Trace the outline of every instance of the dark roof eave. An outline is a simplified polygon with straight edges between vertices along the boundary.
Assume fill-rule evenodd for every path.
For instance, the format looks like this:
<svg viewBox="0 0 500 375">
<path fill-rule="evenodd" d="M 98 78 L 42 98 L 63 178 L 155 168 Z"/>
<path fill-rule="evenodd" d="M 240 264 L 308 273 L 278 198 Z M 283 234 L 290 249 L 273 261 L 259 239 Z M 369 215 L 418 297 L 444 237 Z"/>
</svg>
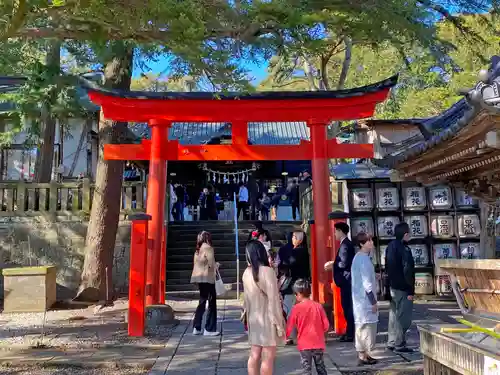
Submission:
<svg viewBox="0 0 500 375">
<path fill-rule="evenodd" d="M 420 156 L 428 150 L 452 138 L 475 118 L 479 112 L 486 111 L 494 115 L 500 115 L 500 61 L 498 57 L 493 56 L 489 76 L 479 83 L 465 94 L 465 98 L 456 103 L 449 109 L 440 115 L 427 121 L 438 121 L 440 117 L 448 116 L 452 115 L 454 110 L 460 111 L 466 108 L 462 116 L 455 123 L 441 131 L 438 135 L 433 136 L 429 138 L 424 142 L 415 146 L 400 154 L 387 156 L 383 159 L 377 159 L 373 161 L 376 165 L 386 168 L 397 169 L 400 164 L 412 158 Z"/>
<path fill-rule="evenodd" d="M 161 100 L 260 100 L 307 99 L 327 99 L 346 98 L 359 96 L 380 91 L 394 87 L 397 84 L 398 74 L 382 81 L 367 86 L 351 89 L 332 91 L 300 91 L 278 92 L 266 92 L 244 93 L 230 92 L 224 93 L 202 92 L 143 92 L 119 90 L 114 90 L 103 88 L 81 77 L 82 87 L 89 91 L 98 92 L 110 96 L 134 99 L 142 99 L 146 100 L 150 99 Z"/>
</svg>

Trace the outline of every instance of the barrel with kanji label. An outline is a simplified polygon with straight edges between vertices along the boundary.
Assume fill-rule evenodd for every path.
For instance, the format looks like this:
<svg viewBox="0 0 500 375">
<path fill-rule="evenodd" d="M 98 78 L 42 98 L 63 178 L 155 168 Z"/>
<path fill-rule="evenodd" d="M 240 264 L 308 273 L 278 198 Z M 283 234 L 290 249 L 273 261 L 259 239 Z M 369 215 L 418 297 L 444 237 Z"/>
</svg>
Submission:
<svg viewBox="0 0 500 375">
<path fill-rule="evenodd" d="M 352 238 L 356 238 L 356 236 L 360 233 L 366 233 L 372 236 L 373 236 L 374 232 L 373 218 L 369 217 L 363 217 L 361 218 L 352 219 L 350 220 L 351 228 L 351 232 Z"/>
<path fill-rule="evenodd" d="M 413 187 L 408 187 L 404 188 L 403 192 L 404 196 L 404 206 L 406 210 L 421 210 L 425 209 L 427 205 L 427 201 L 424 187 L 415 186 Z"/>
<path fill-rule="evenodd" d="M 351 190 L 351 207 L 353 211 L 361 212 L 364 211 L 370 211 L 374 208 L 372 190 L 369 188 L 355 188 Z"/>
<path fill-rule="evenodd" d="M 466 243 L 460 243 L 460 258 L 463 259 L 479 259 L 480 257 L 480 243 L 478 242 L 470 242 Z"/>
<path fill-rule="evenodd" d="M 434 293 L 434 286 L 433 277 L 431 273 L 416 273 L 415 276 L 415 294 L 418 295 L 429 295 Z"/>
<path fill-rule="evenodd" d="M 377 188 L 377 206 L 379 210 L 384 211 L 394 211 L 400 209 L 400 203 L 398 189 L 394 187 L 390 187 L 386 188 Z"/>
<path fill-rule="evenodd" d="M 442 243 L 440 244 L 434 244 L 434 254 L 435 274 L 438 275 L 445 274 L 439 267 L 439 261 L 446 259 L 456 259 L 457 257 L 456 245 L 453 243 Z"/>
<path fill-rule="evenodd" d="M 436 293 L 441 296 L 445 296 L 450 295 L 452 294 L 451 279 L 449 275 L 436 275 L 435 277 Z"/>
<path fill-rule="evenodd" d="M 410 229 L 410 236 L 413 238 L 423 238 L 427 237 L 428 233 L 428 229 L 427 220 L 426 216 L 422 215 L 414 215 L 410 216 L 406 216 L 404 220 L 409 225 Z"/>
<path fill-rule="evenodd" d="M 382 239 L 391 239 L 395 237 L 395 226 L 400 223 L 400 221 L 399 217 L 395 216 L 388 216 L 386 217 L 378 217 L 377 222 L 378 233 L 378 237 Z"/>
<path fill-rule="evenodd" d="M 478 200 L 470 196 L 462 189 L 456 189 L 455 192 L 455 203 L 457 208 L 469 208 L 478 207 Z"/>
<path fill-rule="evenodd" d="M 408 246 L 410 247 L 415 264 L 415 267 L 424 267 L 428 266 L 429 262 L 429 254 L 428 250 L 427 245 L 423 244 L 413 244 Z"/>
<path fill-rule="evenodd" d="M 453 201 L 450 187 L 446 186 L 437 186 L 429 188 L 429 196 L 430 204 L 432 209 L 440 210 L 444 210 L 452 208 Z"/>
<path fill-rule="evenodd" d="M 453 216 L 449 215 L 441 215 L 437 216 L 431 216 L 431 232 L 432 236 L 440 238 L 448 238 L 453 237 L 455 233 L 454 228 L 454 223 Z"/>
<path fill-rule="evenodd" d="M 478 214 L 461 214 L 457 216 L 458 231 L 461 238 L 474 238 L 480 236 L 480 220 Z"/>
</svg>

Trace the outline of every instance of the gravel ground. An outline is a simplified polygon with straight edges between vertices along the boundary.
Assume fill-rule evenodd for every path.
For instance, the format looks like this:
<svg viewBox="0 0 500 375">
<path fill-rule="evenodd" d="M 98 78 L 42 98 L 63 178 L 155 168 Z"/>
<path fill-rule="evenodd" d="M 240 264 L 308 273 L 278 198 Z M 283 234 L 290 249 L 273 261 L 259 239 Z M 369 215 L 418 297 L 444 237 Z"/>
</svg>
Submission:
<svg viewBox="0 0 500 375">
<path fill-rule="evenodd" d="M 147 374 L 147 371 L 142 369 L 105 369 L 101 368 L 95 369 L 84 369 L 75 367 L 57 368 L 47 368 L 35 366 L 31 366 L 27 367 L 0 367 L 0 375 L 76 375 L 74 374 L 83 375 L 142 375 Z"/>
<path fill-rule="evenodd" d="M 57 348 L 91 348 L 121 345 L 154 346 L 162 346 L 170 336 L 174 326 L 160 327 L 149 333 L 149 337 L 137 338 L 130 338 L 127 333 L 126 314 L 128 306 L 128 300 L 117 300 L 113 306 L 100 309 L 93 307 L 81 309 L 50 311 L 46 313 L 34 313 L 4 314 L 0 315 L 0 349 L 25 347 L 32 347 L 41 344 Z M 174 309 L 180 303 L 174 302 Z"/>
</svg>

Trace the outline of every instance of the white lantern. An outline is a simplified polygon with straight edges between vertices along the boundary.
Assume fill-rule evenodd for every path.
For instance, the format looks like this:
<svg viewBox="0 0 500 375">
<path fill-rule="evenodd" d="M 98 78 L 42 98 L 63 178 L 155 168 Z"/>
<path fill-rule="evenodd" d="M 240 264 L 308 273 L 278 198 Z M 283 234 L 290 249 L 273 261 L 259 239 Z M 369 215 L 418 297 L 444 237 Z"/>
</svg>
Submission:
<svg viewBox="0 0 500 375">
<path fill-rule="evenodd" d="M 427 237 L 428 233 L 427 218 L 423 215 L 414 215 L 405 217 L 405 222 L 409 225 L 410 229 L 410 236 L 413 238 L 423 238 Z"/>
<path fill-rule="evenodd" d="M 424 210 L 427 205 L 425 191 L 425 187 L 408 187 L 404 189 L 404 203 L 405 209 L 410 210 Z"/>
<path fill-rule="evenodd" d="M 431 206 L 434 209 L 448 209 L 452 207 L 452 202 L 451 189 L 446 186 L 438 186 L 434 187 L 430 187 L 429 191 Z"/>
<path fill-rule="evenodd" d="M 369 217 L 365 218 L 360 218 L 352 219 L 350 220 L 352 237 L 354 238 L 360 233 L 366 233 L 372 236 L 374 232 L 373 219 Z"/>
<path fill-rule="evenodd" d="M 478 200 L 473 198 L 466 193 L 464 189 L 456 189 L 455 192 L 455 196 L 456 206 L 460 208 L 477 207 L 478 207 Z"/>
<path fill-rule="evenodd" d="M 393 211 L 398 210 L 400 206 L 399 203 L 399 196 L 397 188 L 389 187 L 391 188 L 377 188 L 377 206 L 380 210 L 387 211 Z"/>
<path fill-rule="evenodd" d="M 480 246 L 479 242 L 475 242 L 477 243 L 460 243 L 460 257 L 463 259 L 478 259 L 480 256 Z"/>
<path fill-rule="evenodd" d="M 372 190 L 369 188 L 357 188 L 351 189 L 352 203 L 352 207 L 353 211 L 371 211 L 373 208 L 373 201 Z"/>
<path fill-rule="evenodd" d="M 378 237 L 382 239 L 394 238 L 395 234 L 395 226 L 400 223 L 400 221 L 399 217 L 393 216 L 390 216 L 386 217 L 378 217 Z"/>
<path fill-rule="evenodd" d="M 480 234 L 480 221 L 478 215 L 474 214 L 465 214 L 463 215 L 458 215 L 458 231 L 460 237 L 478 237 Z"/>
<path fill-rule="evenodd" d="M 435 244 L 434 247 L 434 255 L 433 255 L 435 267 L 435 275 L 447 274 L 447 273 L 440 269 L 439 264 L 439 260 L 453 259 L 457 259 L 456 247 L 454 243 L 446 243 L 442 244 Z"/>
<path fill-rule="evenodd" d="M 452 216 L 446 215 L 441 215 L 439 216 L 433 216 L 431 220 L 431 231 L 432 235 L 436 237 L 447 238 L 454 236 L 454 221 Z"/>
<path fill-rule="evenodd" d="M 415 267 L 424 267 L 428 265 L 429 263 L 429 255 L 426 244 L 413 244 L 408 246 L 410 247 L 415 264 Z"/>
</svg>

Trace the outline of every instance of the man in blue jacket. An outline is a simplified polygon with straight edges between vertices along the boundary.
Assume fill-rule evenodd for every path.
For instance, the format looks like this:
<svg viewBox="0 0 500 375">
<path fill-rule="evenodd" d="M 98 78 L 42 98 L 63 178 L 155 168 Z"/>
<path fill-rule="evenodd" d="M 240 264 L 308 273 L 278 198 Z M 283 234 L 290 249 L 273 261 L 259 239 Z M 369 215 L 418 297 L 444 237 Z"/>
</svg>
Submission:
<svg viewBox="0 0 500 375">
<path fill-rule="evenodd" d="M 403 353 L 414 351 L 406 346 L 406 334 L 411 325 L 412 321 L 413 300 L 415 287 L 414 260 L 410 249 L 407 244 L 410 238 L 410 229 L 408 224 L 403 222 L 395 226 L 395 235 L 396 239 L 390 242 L 387 248 L 385 266 L 386 264 L 387 279 L 390 289 L 391 300 L 390 304 L 388 338 L 388 349 Z"/>
</svg>

